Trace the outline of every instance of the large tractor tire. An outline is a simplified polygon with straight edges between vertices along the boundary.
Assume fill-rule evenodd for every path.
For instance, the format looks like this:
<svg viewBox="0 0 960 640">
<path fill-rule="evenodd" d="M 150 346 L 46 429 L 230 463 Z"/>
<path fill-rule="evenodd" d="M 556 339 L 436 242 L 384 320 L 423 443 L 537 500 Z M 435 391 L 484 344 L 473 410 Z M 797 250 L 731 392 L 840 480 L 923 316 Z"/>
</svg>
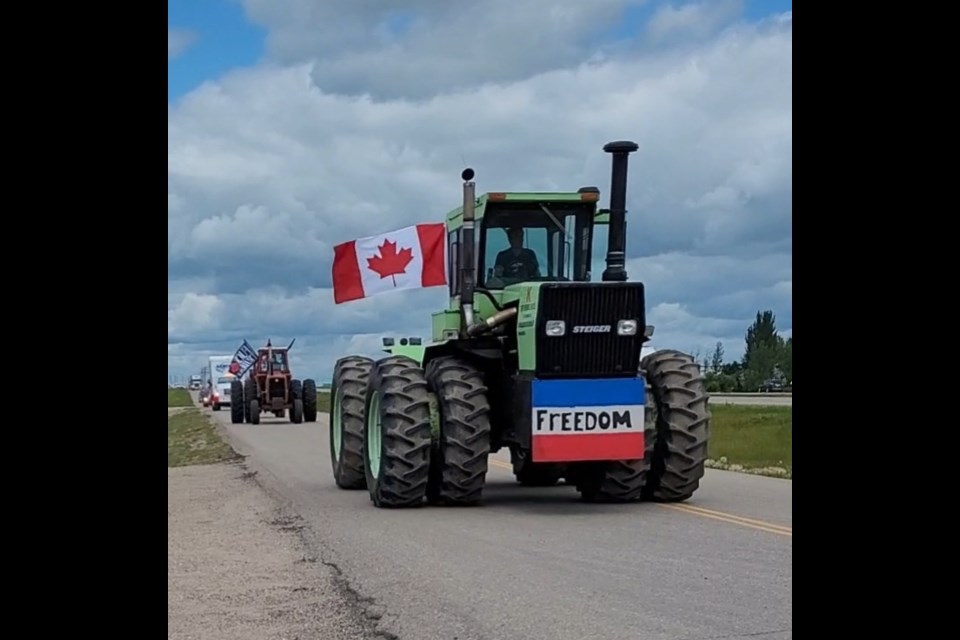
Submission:
<svg viewBox="0 0 960 640">
<path fill-rule="evenodd" d="M 236 424 L 241 424 L 244 420 L 244 403 L 243 398 L 244 394 L 242 381 L 237 380 L 231 381 L 230 394 L 231 423 Z"/>
<path fill-rule="evenodd" d="M 315 380 L 311 379 L 305 379 L 302 384 L 303 392 L 303 406 L 304 410 L 303 419 L 306 422 L 316 422 L 317 414 L 317 389 Z"/>
<path fill-rule="evenodd" d="M 302 423 L 304 409 L 303 404 L 303 400 L 299 398 L 295 398 L 293 401 L 290 412 L 290 422 L 296 424 Z"/>
<path fill-rule="evenodd" d="M 251 423 L 250 403 L 257 397 L 257 387 L 255 381 L 249 378 L 243 381 L 244 395 L 243 408 L 244 414 L 244 418 L 247 423 Z"/>
<path fill-rule="evenodd" d="M 365 426 L 363 446 L 367 487 L 372 501 L 378 508 L 400 508 L 421 506 L 425 497 L 430 469 L 431 445 L 430 394 L 422 368 L 411 358 L 403 356 L 389 356 L 376 361 L 369 376 L 364 410 Z"/>
<path fill-rule="evenodd" d="M 529 452 L 525 452 L 512 446 L 511 451 L 511 460 L 515 477 L 520 485 L 530 487 L 546 487 L 556 485 L 564 473 L 558 465 L 546 464 L 535 464 L 529 460 Z"/>
<path fill-rule="evenodd" d="M 593 503 L 629 503 L 644 499 L 644 491 L 649 482 L 656 440 L 655 433 L 655 424 L 649 417 L 651 401 L 648 393 L 646 401 L 644 427 L 644 458 L 640 460 L 578 463 L 571 464 L 566 476 L 568 481 L 573 481 L 583 501 Z"/>
<path fill-rule="evenodd" d="M 466 506 L 480 504 L 486 478 L 490 448 L 490 408 L 482 372 L 467 361 L 456 357 L 448 356 L 429 361 L 425 373 L 430 391 L 436 395 L 439 411 L 440 425 L 427 499 L 432 503 L 454 506 Z"/>
<path fill-rule="evenodd" d="M 250 417 L 249 422 L 254 425 L 258 425 L 260 423 L 261 411 L 260 405 L 258 400 L 255 399 L 250 401 L 249 405 Z"/>
<path fill-rule="evenodd" d="M 366 489 L 366 480 L 363 448 L 364 428 L 364 407 L 369 375 L 374 363 L 372 359 L 360 356 L 348 356 L 338 360 L 334 368 L 331 391 L 330 430 L 330 456 L 334 478 L 338 487 L 349 490 Z"/>
<path fill-rule="evenodd" d="M 291 379 L 289 383 L 290 400 L 298 399 L 302 400 L 303 394 L 301 381 L 298 379 Z"/>
<path fill-rule="evenodd" d="M 655 425 L 654 446 L 650 475 L 643 498 L 659 502 L 680 502 L 689 499 L 699 487 L 699 483 L 704 474 L 707 457 L 711 415 L 708 408 L 708 394 L 700 368 L 692 356 L 673 350 L 661 350 L 646 356 L 641 362 L 641 369 L 645 374 L 648 390 L 653 402 L 648 401 L 649 422 Z"/>
</svg>

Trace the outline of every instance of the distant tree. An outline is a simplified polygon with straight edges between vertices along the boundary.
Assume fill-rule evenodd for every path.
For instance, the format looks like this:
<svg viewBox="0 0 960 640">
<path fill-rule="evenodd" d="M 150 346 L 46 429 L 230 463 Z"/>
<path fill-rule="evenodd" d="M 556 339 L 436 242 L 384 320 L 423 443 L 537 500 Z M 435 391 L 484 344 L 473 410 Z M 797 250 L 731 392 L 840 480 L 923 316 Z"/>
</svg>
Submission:
<svg viewBox="0 0 960 640">
<path fill-rule="evenodd" d="M 711 359 L 711 365 L 710 370 L 715 373 L 720 373 L 723 363 L 724 351 L 722 343 L 723 342 L 717 341 Z"/>
<path fill-rule="evenodd" d="M 781 350 L 781 357 L 779 361 L 779 365 L 788 382 L 792 382 L 792 336 L 786 340 Z"/>
<path fill-rule="evenodd" d="M 777 333 L 775 313 L 771 310 L 757 312 L 754 323 L 748 328 L 745 334 L 745 350 L 743 359 L 744 377 L 744 385 L 749 389 L 754 390 L 774 374 L 774 370 L 783 359 L 784 341 Z"/>
</svg>

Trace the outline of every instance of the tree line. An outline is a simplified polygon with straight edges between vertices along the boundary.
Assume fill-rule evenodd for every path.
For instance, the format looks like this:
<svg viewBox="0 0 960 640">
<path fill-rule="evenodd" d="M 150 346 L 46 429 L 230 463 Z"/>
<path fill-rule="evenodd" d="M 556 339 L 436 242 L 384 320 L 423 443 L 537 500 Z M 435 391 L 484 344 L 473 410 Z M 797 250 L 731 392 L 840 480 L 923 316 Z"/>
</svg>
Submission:
<svg viewBox="0 0 960 640">
<path fill-rule="evenodd" d="M 705 373 L 707 390 L 714 393 L 735 392 L 754 392 L 773 382 L 781 387 L 792 388 L 792 336 L 785 340 L 777 331 L 775 314 L 772 310 L 758 311 L 754 321 L 745 331 L 745 351 L 742 359 L 729 362 L 724 360 L 724 350 L 721 342 L 717 342 L 711 355 L 702 357 L 698 350 L 695 355 Z"/>
</svg>

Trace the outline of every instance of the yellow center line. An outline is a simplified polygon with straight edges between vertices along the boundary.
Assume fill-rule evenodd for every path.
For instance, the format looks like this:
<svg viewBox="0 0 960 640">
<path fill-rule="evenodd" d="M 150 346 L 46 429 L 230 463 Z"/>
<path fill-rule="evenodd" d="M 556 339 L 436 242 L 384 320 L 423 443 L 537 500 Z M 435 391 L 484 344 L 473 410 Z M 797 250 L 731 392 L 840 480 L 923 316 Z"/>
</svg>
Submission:
<svg viewBox="0 0 960 640">
<path fill-rule="evenodd" d="M 694 515 L 727 523 L 785 536 L 792 537 L 792 527 L 777 524 L 761 520 L 754 519 L 686 504 L 669 504 L 657 503 L 661 507 L 671 509 Z M 487 459 L 490 465 L 498 468 L 513 471 L 512 465 L 503 461 L 495 459 Z"/>
<path fill-rule="evenodd" d="M 686 504 L 680 504 L 676 505 L 669 505 L 686 511 L 696 513 L 699 515 L 707 515 L 736 520 L 745 524 L 750 524 L 773 529 L 777 529 L 783 532 L 792 534 L 792 527 L 777 524 L 766 521 L 749 518 L 745 517 Z"/>
<path fill-rule="evenodd" d="M 761 521 L 746 522 L 738 516 L 716 515 L 720 512 L 707 513 L 690 509 L 687 505 L 665 504 L 660 503 L 658 506 L 683 512 L 705 518 L 712 519 L 753 529 L 785 536 L 792 537 L 792 529 L 787 529 L 771 523 L 767 523 L 762 525 L 753 523 Z"/>
</svg>

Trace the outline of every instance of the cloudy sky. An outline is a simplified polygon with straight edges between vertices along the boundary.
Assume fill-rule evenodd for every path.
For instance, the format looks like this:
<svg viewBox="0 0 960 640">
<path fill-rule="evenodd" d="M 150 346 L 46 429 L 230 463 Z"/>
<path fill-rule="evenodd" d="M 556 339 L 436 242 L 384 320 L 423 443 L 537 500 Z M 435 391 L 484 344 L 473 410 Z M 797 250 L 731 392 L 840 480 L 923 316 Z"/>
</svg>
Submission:
<svg viewBox="0 0 960 640">
<path fill-rule="evenodd" d="M 652 346 L 707 352 L 721 340 L 729 360 L 742 356 L 744 331 L 758 310 L 773 309 L 782 335 L 792 334 L 792 2 L 775 0 L 711 0 L 690 3 L 643 0 L 235 0 L 170 0 L 168 30 L 168 367 L 170 375 L 197 373 L 209 354 L 231 354 L 245 337 L 254 345 L 296 339 L 293 362 L 300 376 L 328 380 L 335 358 L 351 352 L 377 355 L 381 335 L 429 335 L 429 310 L 446 304 L 445 288 L 427 289 L 334 305 L 330 277 L 334 244 L 422 222 L 438 221 L 461 200 L 460 172 L 466 164 L 476 169 L 477 190 L 573 190 L 588 183 L 599 186 L 606 206 L 609 188 L 609 156 L 600 150 L 607 141 L 630 138 L 641 146 L 631 157 L 628 203 L 628 276 L 647 285 L 649 322 L 657 327 Z"/>
</svg>

